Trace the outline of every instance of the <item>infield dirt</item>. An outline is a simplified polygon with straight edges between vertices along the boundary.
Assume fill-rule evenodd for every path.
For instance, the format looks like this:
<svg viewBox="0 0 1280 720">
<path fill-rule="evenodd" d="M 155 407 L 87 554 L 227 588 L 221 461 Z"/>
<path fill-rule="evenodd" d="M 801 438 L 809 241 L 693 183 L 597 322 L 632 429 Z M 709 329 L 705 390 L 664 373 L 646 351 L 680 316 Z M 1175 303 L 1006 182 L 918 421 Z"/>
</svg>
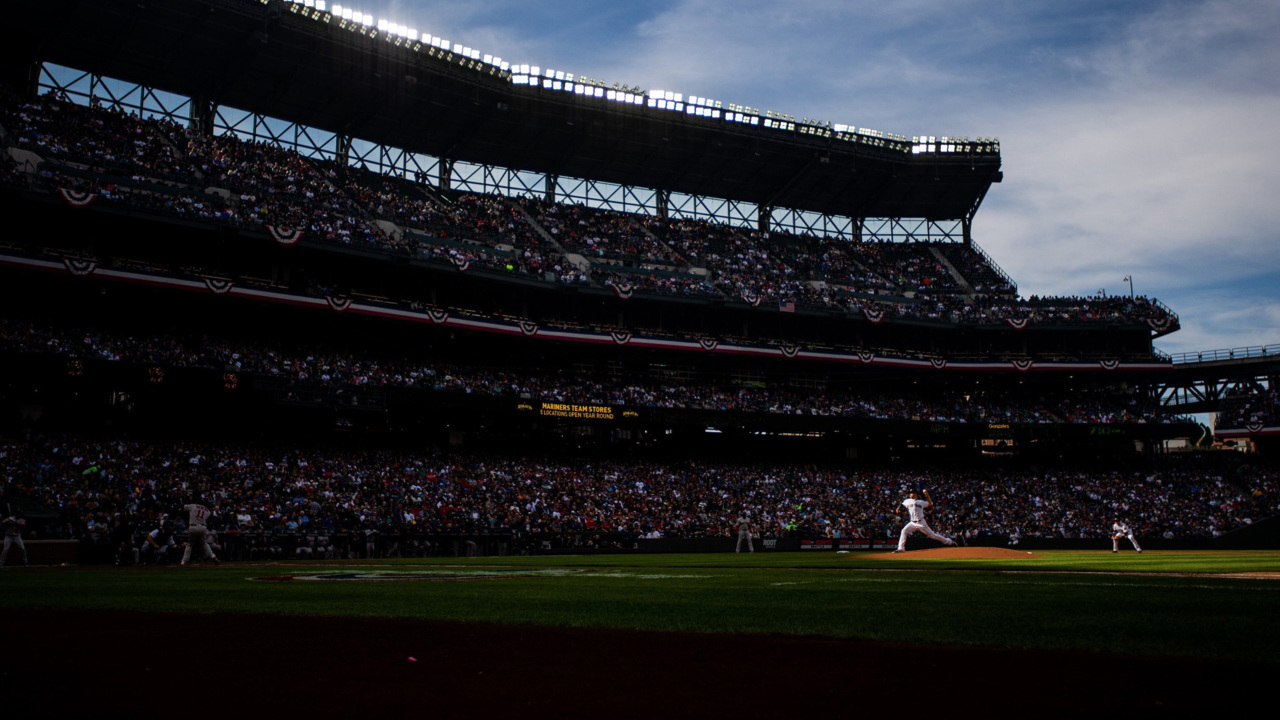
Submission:
<svg viewBox="0 0 1280 720">
<path fill-rule="evenodd" d="M 882 559 L 1033 559 L 1040 557 L 1032 552 L 1005 548 L 985 547 L 941 547 L 928 549 L 909 551 L 901 553 L 879 553 L 870 556 L 864 555 L 858 557 L 874 557 Z"/>
</svg>

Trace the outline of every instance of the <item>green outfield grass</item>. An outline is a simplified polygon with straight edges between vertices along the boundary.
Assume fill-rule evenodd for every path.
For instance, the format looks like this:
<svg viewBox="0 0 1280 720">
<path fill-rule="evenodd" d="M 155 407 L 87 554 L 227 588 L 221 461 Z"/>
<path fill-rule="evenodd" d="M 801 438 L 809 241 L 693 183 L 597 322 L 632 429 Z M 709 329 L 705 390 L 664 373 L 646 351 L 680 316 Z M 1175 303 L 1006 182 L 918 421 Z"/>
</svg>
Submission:
<svg viewBox="0 0 1280 720">
<path fill-rule="evenodd" d="M 1280 572 L 1280 552 L 1120 554 L 1041 551 L 1036 557 L 989 560 L 932 560 L 891 556 L 779 553 L 747 555 L 626 555 L 514 558 L 450 558 L 353 562 L 341 561 L 184 568 L 9 568 L 0 573 L 0 606 L 381 617 L 727 633 L 772 633 L 931 643 L 948 643 L 1280 662 L 1280 580 L 1226 577 L 1231 573 Z M 359 573 L 373 577 L 440 578 L 422 581 L 261 580 L 257 578 Z"/>
</svg>

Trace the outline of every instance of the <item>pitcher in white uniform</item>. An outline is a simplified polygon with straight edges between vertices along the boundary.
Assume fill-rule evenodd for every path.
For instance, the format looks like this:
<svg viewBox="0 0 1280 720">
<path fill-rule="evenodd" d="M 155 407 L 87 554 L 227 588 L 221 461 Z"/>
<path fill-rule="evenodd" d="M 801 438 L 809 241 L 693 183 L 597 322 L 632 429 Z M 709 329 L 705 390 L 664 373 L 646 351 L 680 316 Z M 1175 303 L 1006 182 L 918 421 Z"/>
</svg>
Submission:
<svg viewBox="0 0 1280 720">
<path fill-rule="evenodd" d="M 925 518 L 924 510 L 932 504 L 929 491 L 923 490 L 924 499 L 918 498 L 916 493 L 910 493 L 908 498 L 901 503 L 908 511 L 910 520 L 902 529 L 896 553 L 904 552 L 907 539 L 909 535 L 915 532 L 920 532 L 949 546 L 957 545 L 953 540 L 937 533 L 930 528 Z"/>
</svg>

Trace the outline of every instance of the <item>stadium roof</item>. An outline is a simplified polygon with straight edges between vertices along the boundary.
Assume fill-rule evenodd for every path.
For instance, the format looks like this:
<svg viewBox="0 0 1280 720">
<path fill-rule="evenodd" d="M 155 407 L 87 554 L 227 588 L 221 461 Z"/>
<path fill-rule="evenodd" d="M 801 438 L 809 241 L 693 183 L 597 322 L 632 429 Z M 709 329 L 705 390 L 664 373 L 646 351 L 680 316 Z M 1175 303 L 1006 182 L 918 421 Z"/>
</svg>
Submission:
<svg viewBox="0 0 1280 720">
<path fill-rule="evenodd" d="M 499 65 L 474 51 L 439 44 L 277 0 L 169 0 L 162 3 L 45 0 L 10 3 L 5 14 L 10 31 L 4 45 L 7 78 L 27 83 L 34 63 L 51 62 L 411 151 L 459 161 L 860 218 L 877 217 L 949 220 L 971 217 L 992 183 L 1002 180 L 999 142 L 948 138 L 907 138 L 861 129 L 762 115 L 750 108 L 704 106 L 697 100 L 637 92 L 620 93 L 572 78 L 546 77 L 546 70 Z"/>
</svg>

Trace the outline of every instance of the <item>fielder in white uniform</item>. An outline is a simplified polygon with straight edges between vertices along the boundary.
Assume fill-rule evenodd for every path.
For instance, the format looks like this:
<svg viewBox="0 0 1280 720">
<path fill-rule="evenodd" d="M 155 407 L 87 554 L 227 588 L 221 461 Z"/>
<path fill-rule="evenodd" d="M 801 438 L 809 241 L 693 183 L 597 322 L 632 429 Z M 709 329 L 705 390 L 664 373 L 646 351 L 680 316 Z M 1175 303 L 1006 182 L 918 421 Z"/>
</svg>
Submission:
<svg viewBox="0 0 1280 720">
<path fill-rule="evenodd" d="M 182 565 L 188 565 L 191 559 L 193 549 L 198 546 L 202 549 L 204 556 L 216 564 L 220 563 L 207 541 L 208 537 L 207 520 L 214 514 L 206 507 L 197 503 L 191 503 L 183 506 L 184 511 L 188 512 L 188 538 L 181 562 Z"/>
<path fill-rule="evenodd" d="M 921 532 L 931 538 L 950 546 L 957 545 L 953 540 L 937 533 L 930 528 L 925 518 L 924 510 L 932 504 L 929 493 L 925 489 L 923 499 L 918 498 L 916 493 L 910 493 L 908 498 L 901 503 L 908 511 L 910 520 L 902 529 L 896 553 L 904 552 L 907 539 L 909 535 L 915 532 Z"/>
<path fill-rule="evenodd" d="M 1112 527 L 1113 553 L 1118 552 L 1118 541 L 1126 536 L 1138 554 L 1142 551 L 1134 536 L 1131 528 L 1117 518 L 1114 522 Z"/>
</svg>

